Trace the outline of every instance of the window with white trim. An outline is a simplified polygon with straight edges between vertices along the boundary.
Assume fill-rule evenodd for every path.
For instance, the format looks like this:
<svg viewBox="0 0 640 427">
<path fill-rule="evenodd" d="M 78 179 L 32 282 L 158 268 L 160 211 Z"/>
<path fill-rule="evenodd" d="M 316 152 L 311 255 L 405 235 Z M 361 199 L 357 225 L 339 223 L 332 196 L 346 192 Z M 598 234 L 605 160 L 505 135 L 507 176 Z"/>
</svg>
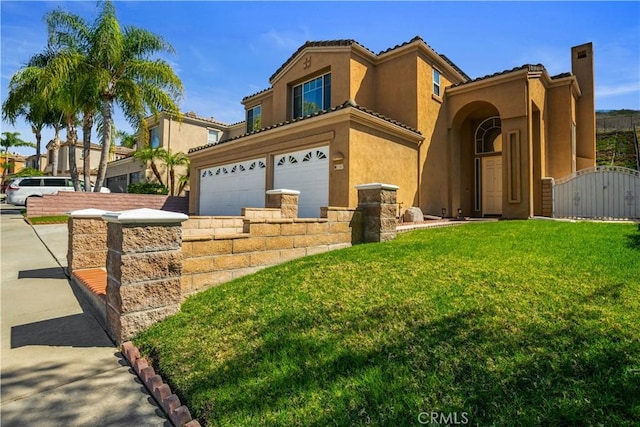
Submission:
<svg viewBox="0 0 640 427">
<path fill-rule="evenodd" d="M 292 115 L 294 119 L 302 117 L 330 108 L 331 102 L 331 74 L 329 73 L 313 79 L 293 87 L 293 92 L 292 96 L 293 102 Z"/>
<path fill-rule="evenodd" d="M 208 129 L 208 144 L 216 145 L 219 141 L 219 132 L 216 130 L 212 129 Z"/>
<path fill-rule="evenodd" d="M 433 71 L 433 94 L 436 96 L 440 97 L 441 95 L 440 91 L 441 85 L 441 75 L 439 71 L 434 68 Z"/>
<path fill-rule="evenodd" d="M 261 106 L 259 105 L 254 107 L 247 110 L 247 116 L 246 120 L 247 128 L 247 133 L 248 133 L 261 129 Z"/>
</svg>

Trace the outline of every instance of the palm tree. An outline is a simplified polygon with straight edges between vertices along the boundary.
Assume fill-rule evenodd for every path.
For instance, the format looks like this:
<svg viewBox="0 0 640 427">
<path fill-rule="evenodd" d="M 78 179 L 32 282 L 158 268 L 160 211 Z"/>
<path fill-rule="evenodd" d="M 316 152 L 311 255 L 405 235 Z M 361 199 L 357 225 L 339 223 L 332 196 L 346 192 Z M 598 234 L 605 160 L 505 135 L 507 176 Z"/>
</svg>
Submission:
<svg viewBox="0 0 640 427">
<path fill-rule="evenodd" d="M 175 175 L 175 168 L 179 166 L 187 166 L 189 169 L 189 160 L 185 154 L 181 152 L 173 153 L 169 150 L 163 150 L 161 157 L 167 167 L 169 177 L 168 179 L 170 191 L 170 195 L 174 197 L 176 188 L 175 184 L 176 182 Z"/>
<path fill-rule="evenodd" d="M 34 73 L 39 82 L 38 88 L 47 99 L 60 111 L 65 123 L 69 153 L 69 168 L 75 191 L 81 191 L 76 158 L 78 114 L 87 105 L 85 84 L 87 78 L 80 72 L 71 72 L 79 69 L 78 65 L 83 60 L 80 53 L 58 47 L 50 44 L 47 50 L 42 54 L 33 58 L 25 72 Z"/>
<path fill-rule="evenodd" d="M 91 144 L 91 134 L 96 114 L 100 106 L 100 98 L 97 84 L 89 56 L 86 41 L 91 31 L 90 25 L 80 16 L 58 9 L 46 15 L 49 41 L 49 45 L 56 49 L 56 61 L 52 63 L 52 73 L 56 82 L 67 82 L 72 81 L 71 85 L 78 95 L 74 102 L 77 112 L 82 114 L 82 147 L 84 190 L 90 192 L 91 185 L 90 178 L 91 166 L 90 162 Z"/>
<path fill-rule="evenodd" d="M 121 130 L 116 132 L 116 136 L 120 141 L 120 146 L 132 149 L 135 149 L 137 145 L 137 139 L 136 135 L 130 134 L 124 131 L 121 131 Z"/>
<path fill-rule="evenodd" d="M 18 132 L 2 132 L 3 137 L 0 140 L 0 146 L 4 148 L 5 152 L 5 156 L 2 177 L 2 181 L 4 184 L 6 177 L 7 173 L 9 164 L 9 149 L 13 147 L 31 147 L 35 148 L 36 144 L 22 140 L 19 136 L 21 134 Z"/>
<path fill-rule="evenodd" d="M 141 161 L 145 166 L 150 165 L 151 168 L 158 182 L 162 185 L 164 185 L 162 177 L 159 171 L 155 162 L 157 160 L 163 159 L 166 155 L 166 151 L 162 147 L 158 147 L 154 148 L 148 145 L 143 148 L 135 152 L 133 156 L 137 159 Z"/>
<path fill-rule="evenodd" d="M 87 62 L 85 70 L 90 70 L 91 80 L 96 83 L 101 105 L 101 112 L 104 123 L 102 130 L 102 150 L 95 191 L 99 191 L 104 181 L 112 136 L 114 103 L 120 106 L 129 122 L 137 128 L 144 128 L 147 109 L 156 116 L 161 110 L 180 115 L 175 101 L 182 95 L 183 90 L 182 83 L 167 62 L 161 59 L 150 60 L 152 55 L 160 53 L 173 53 L 173 48 L 160 37 L 146 30 L 134 27 L 121 28 L 116 16 L 115 7 L 111 1 L 99 1 L 100 10 L 96 21 L 88 28 L 78 16 L 59 10 L 50 13 L 47 20 L 50 34 L 57 34 L 58 43 L 67 43 L 83 47 Z"/>
<path fill-rule="evenodd" d="M 55 106 L 48 99 L 44 97 L 39 87 L 40 83 L 36 75 L 32 72 L 27 72 L 27 69 L 22 69 L 15 73 L 10 80 L 8 96 L 2 106 L 2 118 L 14 125 L 18 117 L 22 116 L 30 124 L 36 139 L 36 169 L 40 170 L 40 161 L 42 141 L 42 131 L 45 126 L 53 126 L 59 133 L 61 122 L 61 116 L 60 112 L 55 110 Z M 38 56 L 31 58 L 29 63 L 34 64 Z"/>
</svg>

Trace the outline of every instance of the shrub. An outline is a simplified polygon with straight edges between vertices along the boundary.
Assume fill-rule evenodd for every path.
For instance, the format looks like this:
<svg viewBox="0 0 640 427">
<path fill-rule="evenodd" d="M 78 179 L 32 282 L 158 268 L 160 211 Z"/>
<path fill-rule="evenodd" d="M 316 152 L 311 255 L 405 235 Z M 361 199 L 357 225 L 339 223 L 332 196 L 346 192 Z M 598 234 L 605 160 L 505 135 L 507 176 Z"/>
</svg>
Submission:
<svg viewBox="0 0 640 427">
<path fill-rule="evenodd" d="M 129 184 L 128 189 L 128 193 L 139 194 L 149 194 L 168 195 L 168 188 L 160 183 L 140 182 L 142 183 L 135 183 Z"/>
</svg>

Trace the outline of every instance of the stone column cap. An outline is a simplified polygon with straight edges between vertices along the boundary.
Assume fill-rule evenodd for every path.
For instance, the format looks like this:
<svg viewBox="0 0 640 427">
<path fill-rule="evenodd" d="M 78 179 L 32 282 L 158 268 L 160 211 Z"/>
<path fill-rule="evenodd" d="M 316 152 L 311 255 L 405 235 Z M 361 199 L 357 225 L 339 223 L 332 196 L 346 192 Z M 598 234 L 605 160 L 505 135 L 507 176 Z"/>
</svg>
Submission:
<svg viewBox="0 0 640 427">
<path fill-rule="evenodd" d="M 357 185 L 354 187 L 358 190 L 368 190 L 372 189 L 391 190 L 398 190 L 400 186 L 390 184 L 380 183 L 366 183 L 368 184 L 363 184 Z"/>
<path fill-rule="evenodd" d="M 296 190 L 286 189 L 274 189 L 272 190 L 268 190 L 267 189 L 266 194 L 271 195 L 280 195 L 278 194 L 285 195 L 299 195 L 301 191 Z"/>
<path fill-rule="evenodd" d="M 88 209 L 84 209 L 66 212 L 68 213 L 70 217 L 74 218 L 85 217 L 95 217 L 99 218 L 103 215 L 109 211 L 93 208 L 86 208 Z"/>
<path fill-rule="evenodd" d="M 181 213 L 145 208 L 141 208 L 117 212 L 107 212 L 102 215 L 102 219 L 109 222 L 124 224 L 159 224 L 180 223 L 188 219 L 187 215 Z"/>
</svg>

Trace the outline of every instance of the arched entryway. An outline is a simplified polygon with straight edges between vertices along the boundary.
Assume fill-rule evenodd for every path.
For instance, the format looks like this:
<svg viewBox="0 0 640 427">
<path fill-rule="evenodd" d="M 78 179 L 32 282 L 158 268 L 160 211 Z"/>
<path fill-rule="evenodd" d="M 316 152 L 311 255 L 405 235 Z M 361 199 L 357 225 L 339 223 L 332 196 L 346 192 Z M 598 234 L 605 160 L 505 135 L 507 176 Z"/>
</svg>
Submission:
<svg viewBox="0 0 640 427">
<path fill-rule="evenodd" d="M 474 211 L 482 216 L 498 216 L 502 214 L 502 130 L 500 116 L 493 116 L 485 119 L 476 127 L 474 138 L 475 145 L 474 149 Z"/>
<path fill-rule="evenodd" d="M 464 216 L 478 217 L 493 216 L 501 216 L 503 212 L 503 182 L 504 178 L 503 165 L 503 141 L 502 122 L 498 109 L 491 103 L 479 101 L 469 103 L 460 109 L 452 122 L 450 131 L 452 183 L 452 209 L 461 208 Z"/>
</svg>

